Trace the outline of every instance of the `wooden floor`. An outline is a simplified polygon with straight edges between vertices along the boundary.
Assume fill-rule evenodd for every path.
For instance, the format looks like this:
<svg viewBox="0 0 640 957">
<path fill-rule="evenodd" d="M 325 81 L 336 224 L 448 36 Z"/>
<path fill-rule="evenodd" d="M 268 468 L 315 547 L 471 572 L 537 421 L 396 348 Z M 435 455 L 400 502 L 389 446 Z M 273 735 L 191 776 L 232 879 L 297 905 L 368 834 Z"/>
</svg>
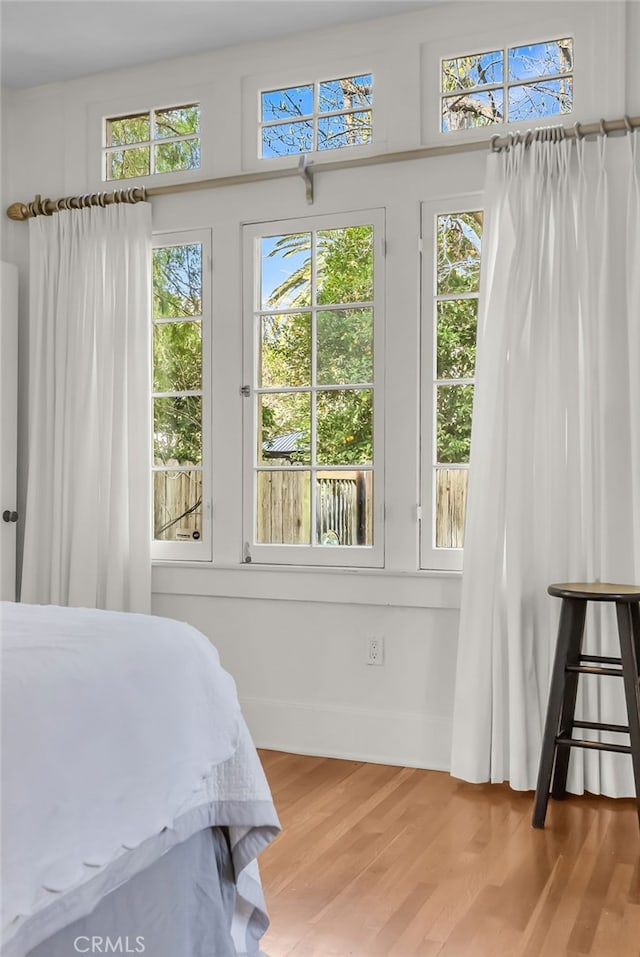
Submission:
<svg viewBox="0 0 640 957">
<path fill-rule="evenodd" d="M 261 855 L 261 872 L 271 923 L 262 947 L 270 957 L 566 957 L 640 957 L 640 835 L 634 802 L 584 796 L 550 803 L 545 830 L 533 830 L 530 825 L 533 796 L 501 785 L 469 785 L 443 773 L 261 751 L 261 756 L 283 827 L 283 834 Z"/>
</svg>

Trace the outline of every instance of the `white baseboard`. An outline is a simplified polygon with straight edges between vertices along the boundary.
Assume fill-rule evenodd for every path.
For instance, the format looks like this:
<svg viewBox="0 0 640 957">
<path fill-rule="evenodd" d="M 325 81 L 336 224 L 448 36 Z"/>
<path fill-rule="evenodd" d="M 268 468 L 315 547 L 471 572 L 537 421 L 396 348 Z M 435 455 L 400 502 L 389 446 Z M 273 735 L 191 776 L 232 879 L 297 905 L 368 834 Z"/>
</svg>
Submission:
<svg viewBox="0 0 640 957">
<path fill-rule="evenodd" d="M 242 709 L 257 747 L 294 753 L 444 771 L 450 769 L 451 718 L 412 712 L 399 712 L 353 708 L 330 704 L 251 697 L 241 698 Z"/>
</svg>

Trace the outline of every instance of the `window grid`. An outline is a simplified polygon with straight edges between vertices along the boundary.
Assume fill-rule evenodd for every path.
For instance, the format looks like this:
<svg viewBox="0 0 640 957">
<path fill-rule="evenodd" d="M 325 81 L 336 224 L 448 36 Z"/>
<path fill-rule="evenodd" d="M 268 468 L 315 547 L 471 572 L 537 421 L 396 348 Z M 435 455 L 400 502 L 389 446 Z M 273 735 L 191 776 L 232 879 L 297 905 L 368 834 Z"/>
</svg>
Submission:
<svg viewBox="0 0 640 957">
<path fill-rule="evenodd" d="M 312 249 L 310 281 L 311 302 L 309 306 L 297 309 L 287 306 L 285 311 L 289 315 L 311 315 L 311 379 L 309 385 L 299 386 L 261 386 L 257 384 L 259 380 L 259 371 L 256 371 L 256 383 L 253 395 L 310 394 L 310 462 L 304 467 L 310 470 L 312 477 L 310 489 L 311 514 L 316 515 L 316 505 L 317 487 L 315 479 L 318 473 L 329 470 L 348 473 L 353 471 L 353 465 L 332 464 L 328 465 L 317 461 L 317 401 L 319 392 L 342 392 L 348 390 L 374 389 L 373 381 L 334 384 L 318 382 L 317 366 L 318 350 L 318 341 L 317 330 L 319 314 L 332 312 L 336 310 L 374 308 L 374 300 L 317 305 L 317 296 L 318 230 L 313 230 L 312 235 Z M 282 309 L 257 309 L 255 313 L 256 319 L 256 355 L 260 356 L 260 331 L 263 318 L 282 315 Z M 282 465 L 269 465 L 261 461 L 255 468 L 257 473 L 263 471 L 291 471 Z M 373 463 L 369 465 L 360 464 L 357 470 L 373 472 Z M 314 540 L 312 535 L 311 547 L 317 547 L 321 544 Z M 256 448 L 259 443 L 256 436 Z"/>
<path fill-rule="evenodd" d="M 204 320 L 210 303 L 205 268 L 208 258 L 208 240 L 199 241 L 199 234 L 192 234 L 183 241 L 176 234 L 154 244 L 153 257 L 152 363 L 153 378 L 151 400 L 154 427 L 152 465 L 154 558 L 209 559 L 211 546 L 205 517 L 209 518 L 207 491 L 207 432 L 204 427 L 207 397 L 204 349 L 205 333 Z"/>
<path fill-rule="evenodd" d="M 317 232 L 314 232 L 312 241 L 314 253 L 312 257 L 311 282 L 311 303 L 308 307 L 298 310 L 287 308 L 287 314 L 311 314 L 311 380 L 307 386 L 258 386 L 259 373 L 256 369 L 256 383 L 253 390 L 258 406 L 262 395 L 310 395 L 310 441 L 309 462 L 302 466 L 311 473 L 310 490 L 310 512 L 312 516 L 317 515 L 318 475 L 326 471 L 351 473 L 355 470 L 353 464 L 322 463 L 317 460 L 317 405 L 319 392 L 331 392 L 338 393 L 347 391 L 370 390 L 373 397 L 374 381 L 369 381 L 334 384 L 318 382 L 317 367 L 318 342 L 317 329 L 318 314 L 346 309 L 344 303 L 317 305 Z M 281 315 L 281 310 L 259 310 L 255 311 L 256 323 L 256 356 L 260 355 L 260 331 L 264 317 Z M 256 476 L 261 472 L 296 471 L 296 466 L 272 465 L 261 461 L 254 466 Z M 374 300 L 351 302 L 346 308 L 354 309 L 374 308 Z M 374 464 L 358 464 L 357 471 L 373 473 Z M 309 547 L 316 548 L 322 546 L 322 542 L 318 542 L 312 533 Z M 255 443 L 256 450 L 260 447 L 260 431 L 258 427 Z"/>
<path fill-rule="evenodd" d="M 383 542 L 380 509 L 374 503 L 383 488 L 379 385 L 382 355 L 373 351 L 375 318 L 381 282 L 373 279 L 381 216 L 379 210 L 368 217 L 363 214 L 273 224 L 279 232 L 273 234 L 265 224 L 247 227 L 247 253 L 254 265 L 250 311 L 247 315 L 247 359 L 251 356 L 250 416 L 245 433 L 246 470 L 244 560 L 306 565 L 381 565 Z"/>
<path fill-rule="evenodd" d="M 179 106 L 157 108 L 147 111 L 106 118 L 104 125 L 105 145 L 103 149 L 103 181 L 113 181 L 162 173 L 200 168 L 200 139 L 199 104 L 188 104 Z M 164 135 L 153 135 L 162 124 L 158 122 L 158 117 L 177 111 L 194 111 L 195 129 L 184 134 Z M 150 136 L 118 144 L 113 144 L 113 124 L 123 123 L 128 120 L 137 121 L 148 125 Z M 163 148 L 182 143 L 193 145 L 189 155 L 172 162 L 165 159 L 164 163 L 170 168 L 158 169 L 158 151 Z M 130 171 L 126 170 L 125 156 L 132 157 L 137 152 L 142 164 L 133 164 L 134 168 Z M 121 156 L 122 169 L 120 175 L 114 174 L 114 160 Z"/>
<path fill-rule="evenodd" d="M 369 73 L 336 79 L 317 81 L 297 87 L 288 87 L 261 91 L 259 98 L 259 155 L 262 159 L 280 155 L 287 155 L 336 148 L 345 148 L 368 144 L 372 141 L 373 77 Z M 270 119 L 265 119 L 265 109 L 274 108 L 267 98 L 281 92 L 287 94 L 306 89 L 311 90 L 311 109 L 298 112 L 292 102 L 291 114 L 285 117 L 280 116 Z M 353 88 L 350 95 L 363 97 L 363 102 L 351 106 L 342 105 L 334 109 L 323 108 L 321 103 L 322 89 L 332 84 L 352 83 Z M 290 136 L 294 136 L 293 127 L 300 127 L 298 145 L 277 152 L 265 136 L 265 132 L 284 130 L 288 127 Z M 337 138 L 344 137 L 345 143 L 332 144 L 329 127 L 332 120 L 336 120 L 345 119 L 344 127 L 333 134 Z M 324 122 L 328 126 L 323 140 L 320 135 Z M 359 121 L 349 129 L 348 118 Z M 300 134 L 306 134 L 306 139 Z"/>
<path fill-rule="evenodd" d="M 430 517 L 423 532 L 424 562 L 429 567 L 455 567 L 463 545 L 470 443 L 472 402 L 475 371 L 475 347 L 479 293 L 482 213 L 473 207 L 453 207 L 452 211 L 436 211 L 432 220 L 433 275 L 430 311 L 433 317 L 431 325 L 431 344 L 427 353 L 431 358 L 431 381 L 430 398 L 426 407 L 431 419 L 431 442 L 424 465 L 431 472 Z"/>
<path fill-rule="evenodd" d="M 554 115 L 571 113 L 573 106 L 573 38 L 564 38 L 558 40 L 506 47 L 499 50 L 441 59 L 440 78 L 441 131 L 445 132 L 482 126 L 517 122 L 527 118 L 532 120 Z M 565 67 L 555 70 L 540 69 L 518 76 L 511 76 L 512 63 L 518 53 L 525 59 L 525 51 L 556 46 L 559 64 L 565 63 Z M 499 57 L 499 71 L 503 77 L 493 82 L 481 82 L 446 90 L 447 70 L 459 71 L 458 64 L 465 59 L 470 61 L 469 71 L 476 70 L 481 73 L 498 66 L 496 62 L 481 66 L 482 60 L 490 57 Z M 513 90 L 534 91 L 540 86 L 551 98 L 551 102 L 557 101 L 558 109 L 548 109 L 543 99 L 524 116 L 518 114 L 518 106 L 511 94 Z M 551 89 L 555 83 L 559 86 L 557 90 Z"/>
</svg>

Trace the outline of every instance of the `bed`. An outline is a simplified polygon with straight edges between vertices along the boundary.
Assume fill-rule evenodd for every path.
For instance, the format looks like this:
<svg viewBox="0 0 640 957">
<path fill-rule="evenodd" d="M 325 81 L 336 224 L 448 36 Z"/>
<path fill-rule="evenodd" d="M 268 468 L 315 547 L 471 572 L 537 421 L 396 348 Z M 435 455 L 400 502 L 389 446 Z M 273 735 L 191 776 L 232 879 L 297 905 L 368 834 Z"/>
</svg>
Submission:
<svg viewBox="0 0 640 957">
<path fill-rule="evenodd" d="M 215 647 L 192 626 L 160 617 L 0 602 L 2 646 L 1 752 L 2 756 L 1 840 L 2 844 L 2 957 L 68 957 L 80 953 L 144 953 L 149 957 L 232 957 L 260 955 L 260 942 L 268 923 L 257 860 L 261 852 L 279 833 L 278 818 L 260 762 L 240 710 L 234 682 L 222 668 Z"/>
</svg>

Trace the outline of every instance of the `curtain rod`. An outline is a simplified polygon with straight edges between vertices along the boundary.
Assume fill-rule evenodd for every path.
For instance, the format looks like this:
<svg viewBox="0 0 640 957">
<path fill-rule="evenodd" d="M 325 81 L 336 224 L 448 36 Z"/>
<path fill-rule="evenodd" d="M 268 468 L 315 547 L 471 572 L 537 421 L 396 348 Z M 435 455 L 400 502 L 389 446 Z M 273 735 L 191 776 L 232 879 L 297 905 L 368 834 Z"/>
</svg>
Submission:
<svg viewBox="0 0 640 957">
<path fill-rule="evenodd" d="M 613 132 L 628 132 L 640 126 L 640 116 L 633 117 L 625 116 L 621 119 L 608 121 L 602 120 L 587 124 L 576 123 L 570 127 L 545 127 L 523 133 L 516 131 L 505 134 L 497 134 L 488 139 L 385 153 L 350 159 L 311 164 L 306 153 L 302 155 L 297 166 L 280 169 L 270 169 L 155 187 L 137 187 L 106 193 L 95 193 L 55 200 L 43 199 L 38 195 L 30 204 L 15 202 L 6 209 L 6 216 L 15 221 L 24 221 L 39 215 L 51 215 L 59 210 L 110 205 L 116 203 L 136 203 L 152 197 L 200 189 L 207 189 L 300 176 L 304 180 L 307 202 L 313 204 L 313 176 L 315 172 L 342 170 L 488 149 L 495 152 L 509 148 L 521 142 L 527 143 L 538 135 L 538 130 L 560 129 L 563 138 L 580 139 L 592 135 L 607 135 Z"/>
</svg>

